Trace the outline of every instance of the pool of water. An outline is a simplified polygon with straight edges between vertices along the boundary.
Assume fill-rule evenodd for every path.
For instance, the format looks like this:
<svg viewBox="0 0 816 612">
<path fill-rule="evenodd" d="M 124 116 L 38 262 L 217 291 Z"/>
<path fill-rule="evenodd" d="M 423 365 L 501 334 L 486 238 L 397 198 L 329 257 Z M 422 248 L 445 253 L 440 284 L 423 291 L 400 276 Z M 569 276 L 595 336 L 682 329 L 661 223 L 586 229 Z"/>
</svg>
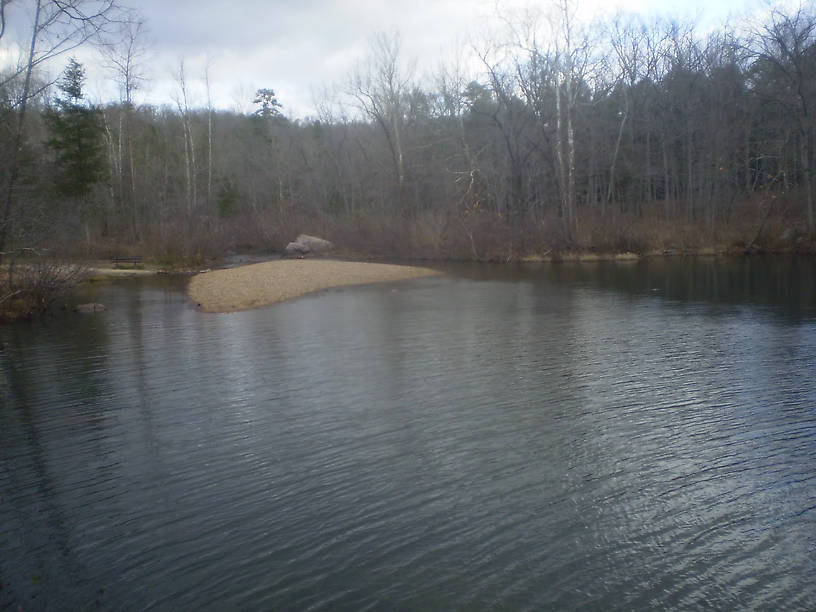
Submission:
<svg viewBox="0 0 816 612">
<path fill-rule="evenodd" d="M 183 278 L 123 280 L 91 288 L 84 297 L 105 303 L 108 311 L 95 315 L 61 314 L 44 322 L 0 327 L 0 607 L 4 609 L 353 609 L 732 608 L 813 609 L 816 603 L 816 265 L 813 260 L 751 259 L 517 266 L 451 266 L 447 275 L 403 283 L 329 291 L 259 310 L 227 314 L 202 314 L 185 297 Z"/>
</svg>

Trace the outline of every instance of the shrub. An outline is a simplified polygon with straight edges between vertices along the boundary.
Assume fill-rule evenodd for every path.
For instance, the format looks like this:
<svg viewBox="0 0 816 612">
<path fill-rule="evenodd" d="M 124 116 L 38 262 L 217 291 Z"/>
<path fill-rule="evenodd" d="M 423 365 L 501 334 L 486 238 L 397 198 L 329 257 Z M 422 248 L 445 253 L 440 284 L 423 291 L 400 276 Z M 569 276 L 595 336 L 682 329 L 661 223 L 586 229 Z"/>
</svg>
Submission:
<svg viewBox="0 0 816 612">
<path fill-rule="evenodd" d="M 0 287 L 0 317 L 8 319 L 27 317 L 48 312 L 56 301 L 66 298 L 87 275 L 87 271 L 83 266 L 48 258 L 38 258 L 21 262 L 12 262 L 4 266 Z"/>
</svg>

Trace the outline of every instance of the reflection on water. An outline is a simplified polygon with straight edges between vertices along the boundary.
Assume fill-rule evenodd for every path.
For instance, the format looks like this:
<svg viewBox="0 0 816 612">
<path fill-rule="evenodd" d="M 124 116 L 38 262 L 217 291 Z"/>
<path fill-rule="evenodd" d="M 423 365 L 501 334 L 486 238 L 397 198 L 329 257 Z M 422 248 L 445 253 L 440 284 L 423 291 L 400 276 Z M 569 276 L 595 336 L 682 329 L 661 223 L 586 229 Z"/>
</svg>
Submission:
<svg viewBox="0 0 816 612">
<path fill-rule="evenodd" d="M 333 291 L 257 311 L 220 315 L 198 313 L 172 278 L 119 282 L 93 290 L 107 313 L 0 328 L 0 607 L 35 609 L 111 608 L 116 609 L 482 608 L 617 607 L 632 608 L 813 608 L 816 603 L 816 340 L 813 260 L 751 260 L 503 267 L 454 267 L 448 276 L 395 285 Z"/>
<path fill-rule="evenodd" d="M 816 309 L 816 277 L 813 258 L 793 257 L 760 257 L 737 259 L 712 257 L 708 258 L 663 258 L 626 262 L 608 262 L 552 265 L 546 263 L 499 267 L 495 266 L 471 265 L 454 266 L 455 272 L 475 280 L 495 280 L 499 278 L 535 282 L 543 278 L 553 283 L 575 287 L 582 286 L 607 289 L 632 295 L 661 297 L 678 302 L 702 302 L 715 305 L 761 305 L 781 315 L 796 317 L 813 317 Z"/>
</svg>

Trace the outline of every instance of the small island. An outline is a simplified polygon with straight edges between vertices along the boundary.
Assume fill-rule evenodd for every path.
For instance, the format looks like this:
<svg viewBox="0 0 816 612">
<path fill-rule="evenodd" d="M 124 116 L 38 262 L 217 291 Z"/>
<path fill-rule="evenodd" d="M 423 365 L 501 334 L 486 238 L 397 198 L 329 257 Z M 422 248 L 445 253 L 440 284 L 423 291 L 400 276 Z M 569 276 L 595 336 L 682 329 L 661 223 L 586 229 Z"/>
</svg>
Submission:
<svg viewBox="0 0 816 612">
<path fill-rule="evenodd" d="M 438 274 L 435 270 L 422 267 L 389 264 L 324 260 L 278 260 L 203 273 L 193 276 L 188 287 L 188 295 L 206 312 L 228 312 L 258 308 L 329 288 L 413 279 Z"/>
</svg>

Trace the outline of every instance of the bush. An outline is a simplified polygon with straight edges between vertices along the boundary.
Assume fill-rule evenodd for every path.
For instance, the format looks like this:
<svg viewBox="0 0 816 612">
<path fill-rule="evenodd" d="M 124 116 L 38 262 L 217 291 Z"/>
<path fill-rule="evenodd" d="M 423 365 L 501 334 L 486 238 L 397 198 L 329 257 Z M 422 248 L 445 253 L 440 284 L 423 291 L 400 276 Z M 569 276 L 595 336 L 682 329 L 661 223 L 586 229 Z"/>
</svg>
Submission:
<svg viewBox="0 0 816 612">
<path fill-rule="evenodd" d="M 56 301 L 66 298 L 87 275 L 87 271 L 83 266 L 64 262 L 48 258 L 39 258 L 20 262 L 11 262 L 2 269 L 2 279 L 0 279 L 0 317 L 10 319 L 32 316 L 48 312 Z"/>
</svg>

